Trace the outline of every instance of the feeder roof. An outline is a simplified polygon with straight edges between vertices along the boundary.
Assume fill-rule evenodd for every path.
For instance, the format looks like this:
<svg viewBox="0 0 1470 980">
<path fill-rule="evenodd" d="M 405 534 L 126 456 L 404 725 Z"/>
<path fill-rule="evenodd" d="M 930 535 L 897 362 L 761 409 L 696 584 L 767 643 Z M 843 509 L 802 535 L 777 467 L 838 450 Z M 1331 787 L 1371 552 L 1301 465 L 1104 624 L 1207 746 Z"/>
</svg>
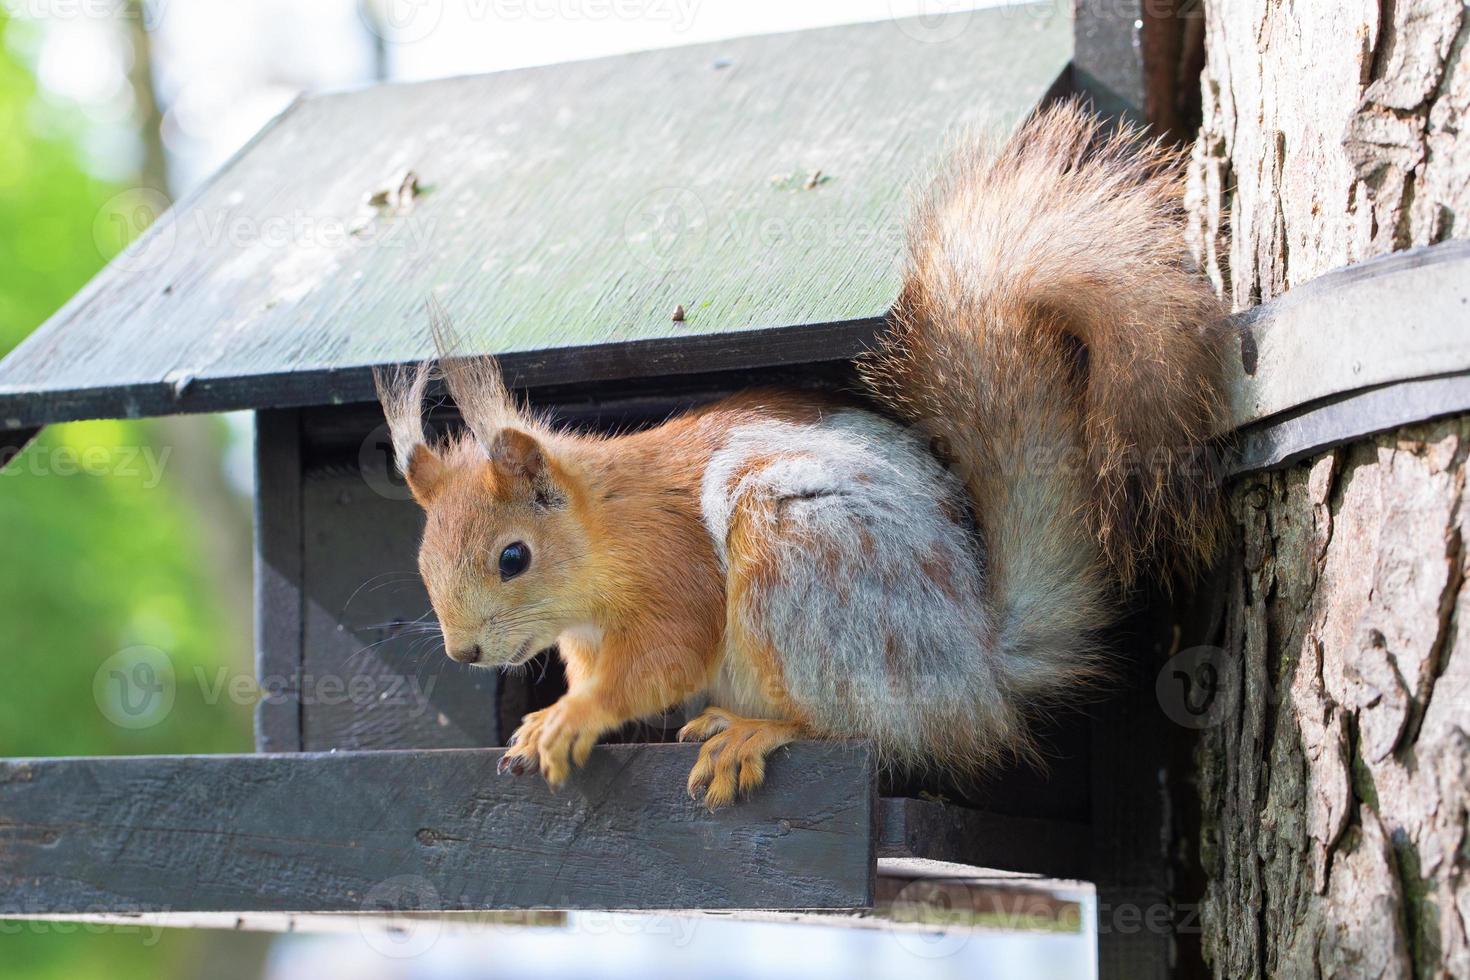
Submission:
<svg viewBox="0 0 1470 980">
<path fill-rule="evenodd" d="M 896 297 L 906 204 L 913 187 L 958 131 L 1007 131 L 1043 99 L 1065 71 L 1072 51 L 1071 22 L 1052 2 L 750 38 L 442 81 L 385 85 L 301 99 L 275 120 L 203 188 L 167 212 L 0 365 L 0 433 L 75 419 L 313 405 L 372 399 L 370 367 L 430 355 L 425 300 L 438 298 L 473 349 L 498 355 L 517 384 L 570 383 L 829 359 L 856 353 Z M 132 192 L 98 221 L 134 220 L 150 204 L 148 192 Z"/>
</svg>

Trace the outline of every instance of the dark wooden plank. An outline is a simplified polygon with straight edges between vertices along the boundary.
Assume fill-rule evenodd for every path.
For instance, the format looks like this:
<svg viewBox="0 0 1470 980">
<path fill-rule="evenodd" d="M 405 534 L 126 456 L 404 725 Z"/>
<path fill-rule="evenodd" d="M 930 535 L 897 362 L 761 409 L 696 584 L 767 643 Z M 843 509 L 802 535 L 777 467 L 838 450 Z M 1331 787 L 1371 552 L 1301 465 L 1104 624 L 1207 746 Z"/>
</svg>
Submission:
<svg viewBox="0 0 1470 980">
<path fill-rule="evenodd" d="M 1169 900 L 1169 867 L 1170 815 L 1164 783 L 1172 742 L 1187 735 L 1160 710 L 1155 684 L 1157 665 L 1163 663 L 1170 638 L 1166 624 L 1153 614 L 1166 600 L 1157 593 L 1138 597 L 1138 611 L 1117 633 L 1113 648 L 1129 652 L 1117 658 L 1111 696 L 1093 708 L 1092 800 L 1090 876 L 1096 888 L 1099 980 L 1162 980 L 1169 975 L 1174 939 L 1173 908 Z"/>
<path fill-rule="evenodd" d="M 320 466 L 314 459 L 304 476 L 301 515 L 308 547 L 303 562 L 302 746 L 306 751 L 486 747 L 500 744 L 497 707 L 501 673 L 457 664 L 445 656 L 426 593 L 417 571 L 416 554 L 423 522 L 422 513 L 392 469 L 386 429 L 373 428 L 351 457 Z"/>
<path fill-rule="evenodd" d="M 289 752 L 302 750 L 300 680 L 302 656 L 302 586 L 303 582 L 302 473 L 300 413 L 294 410 L 258 411 L 255 422 L 255 455 L 256 485 L 254 525 L 255 629 L 256 678 L 265 695 L 255 709 L 255 737 L 257 752 Z"/>
<path fill-rule="evenodd" d="M 521 908 L 693 909 L 854 908 L 872 904 L 873 761 L 865 744 L 801 744 L 777 751 L 770 762 L 767 785 L 744 804 L 710 814 L 686 795 L 683 785 L 699 748 L 676 745 L 600 747 L 562 790 L 553 794 L 539 778 L 497 776 L 498 750 L 25 760 L 0 761 L 0 915 L 130 912 L 383 911 L 406 895 L 415 911 Z"/>
<path fill-rule="evenodd" d="M 908 197 L 957 130 L 1006 131 L 1042 100 L 1071 58 L 1071 19 L 1052 2 L 954 14 L 955 21 L 884 21 L 416 84 L 389 85 L 305 99 L 292 107 L 203 190 L 167 213 L 124 255 L 0 365 L 0 422 L 23 426 L 72 418 L 317 404 L 370 398 L 365 366 L 418 359 L 429 352 L 423 302 L 436 295 L 460 320 L 471 346 L 500 355 L 529 384 L 717 368 L 726 357 L 749 366 L 802 357 L 805 341 L 772 334 L 723 341 L 757 328 L 828 327 L 824 359 L 848 354 L 840 342 L 882 316 L 896 296 Z M 425 189 L 401 214 L 364 203 L 405 167 L 416 171 Z M 653 342 L 622 357 L 590 345 Z M 680 303 L 689 313 L 681 323 L 670 317 Z"/>
<path fill-rule="evenodd" d="M 1146 101 L 1143 54 L 1140 33 L 1143 20 L 1142 0 L 1076 0 L 1074 7 L 1074 39 L 1073 77 L 1077 88 L 1089 96 L 1100 112 L 1110 116 L 1141 118 Z"/>
<path fill-rule="evenodd" d="M 851 359 L 870 347 L 884 321 L 878 317 L 836 323 L 767 328 L 739 333 L 592 344 L 546 350 L 502 352 L 500 363 L 515 387 L 558 386 L 809 364 L 840 358 Z M 101 389 L 54 389 L 16 392 L 12 399 L 3 386 L 4 364 L 0 364 L 0 405 L 25 417 L 59 421 L 122 415 L 137 417 L 275 407 L 306 407 L 373 402 L 372 363 L 215 378 L 197 378 L 182 392 L 171 382 L 128 383 Z M 406 317 L 403 328 L 405 341 L 421 331 L 420 323 Z M 126 411 L 114 411 L 119 402 Z M 0 417 L 0 429 L 9 422 Z"/>
<path fill-rule="evenodd" d="M 1089 880 L 1090 831 L 1086 824 L 992 813 L 912 798 L 882 798 L 880 810 L 880 830 L 876 854 L 883 874 L 907 872 L 920 876 L 942 870 L 948 876 L 963 870 L 1012 872 L 1056 879 Z"/>
<path fill-rule="evenodd" d="M 27 445 L 39 434 L 41 427 L 37 426 L 14 428 L 6 428 L 0 425 L 0 472 L 23 452 Z"/>
</svg>

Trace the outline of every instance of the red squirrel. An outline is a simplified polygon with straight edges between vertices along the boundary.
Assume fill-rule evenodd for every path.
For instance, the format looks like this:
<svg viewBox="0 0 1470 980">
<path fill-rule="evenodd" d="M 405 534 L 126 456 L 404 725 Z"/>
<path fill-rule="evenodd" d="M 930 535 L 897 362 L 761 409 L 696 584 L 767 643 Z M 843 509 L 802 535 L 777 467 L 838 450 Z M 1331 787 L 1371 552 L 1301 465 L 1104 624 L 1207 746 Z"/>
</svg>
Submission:
<svg viewBox="0 0 1470 980">
<path fill-rule="evenodd" d="M 759 787 L 771 751 L 798 738 L 868 738 L 886 764 L 976 770 L 1029 750 L 1027 715 L 1083 687 L 1099 670 L 1098 634 L 1139 577 L 1203 559 L 1212 547 L 1214 510 L 1195 463 L 1221 412 L 1217 300 L 1185 249 L 1179 155 L 1126 129 L 1113 135 L 1073 102 L 1040 112 L 1001 145 L 962 150 L 940 175 L 912 221 L 906 279 L 880 344 L 858 367 L 876 411 L 803 392 L 750 390 L 632 434 L 605 436 L 558 431 L 514 404 L 492 359 L 454 357 L 377 375 L 399 467 L 427 518 L 418 562 L 451 658 L 484 666 L 518 666 L 554 644 L 565 662 L 568 692 L 553 705 L 525 716 L 501 764 L 515 772 L 539 770 L 554 787 L 586 760 L 598 738 L 630 721 L 703 699 L 706 706 L 679 734 L 704 741 L 687 787 L 713 809 Z M 426 442 L 421 410 L 427 384 L 440 371 L 469 431 L 436 446 Z"/>
</svg>

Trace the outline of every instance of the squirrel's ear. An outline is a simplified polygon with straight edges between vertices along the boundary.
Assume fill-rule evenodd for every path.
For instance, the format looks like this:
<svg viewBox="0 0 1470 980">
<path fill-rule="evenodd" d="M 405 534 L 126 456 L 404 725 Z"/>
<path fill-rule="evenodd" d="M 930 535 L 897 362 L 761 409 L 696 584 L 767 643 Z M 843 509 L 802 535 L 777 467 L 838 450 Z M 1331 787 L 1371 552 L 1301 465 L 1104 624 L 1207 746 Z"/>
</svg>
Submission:
<svg viewBox="0 0 1470 980">
<path fill-rule="evenodd" d="M 495 478 L 494 483 L 500 495 L 529 497 L 536 506 L 543 509 L 555 508 L 566 502 L 567 495 L 559 484 L 555 468 L 540 444 L 533 436 L 516 429 L 502 429 L 496 435 L 487 451 Z"/>
<path fill-rule="evenodd" d="M 414 498 L 422 507 L 427 508 L 441 488 L 445 474 L 445 466 L 441 458 L 423 442 L 413 448 L 403 469 L 403 476 Z"/>
<path fill-rule="evenodd" d="M 515 479 L 537 482 L 546 472 L 546 461 L 539 443 L 529 434 L 513 429 L 501 429 L 486 450 L 490 459 L 498 470 Z"/>
</svg>

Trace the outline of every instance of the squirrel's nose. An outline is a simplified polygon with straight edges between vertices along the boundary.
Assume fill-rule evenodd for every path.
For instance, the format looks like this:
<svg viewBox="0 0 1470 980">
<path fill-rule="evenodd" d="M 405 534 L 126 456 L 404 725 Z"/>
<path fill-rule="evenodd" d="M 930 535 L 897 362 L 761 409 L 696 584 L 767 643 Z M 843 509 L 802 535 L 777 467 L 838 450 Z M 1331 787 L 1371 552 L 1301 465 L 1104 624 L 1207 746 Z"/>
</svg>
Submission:
<svg viewBox="0 0 1470 980">
<path fill-rule="evenodd" d="M 478 643 L 457 649 L 451 649 L 447 651 L 451 659 L 464 664 L 472 664 L 478 662 L 482 656 L 482 649 Z"/>
</svg>

